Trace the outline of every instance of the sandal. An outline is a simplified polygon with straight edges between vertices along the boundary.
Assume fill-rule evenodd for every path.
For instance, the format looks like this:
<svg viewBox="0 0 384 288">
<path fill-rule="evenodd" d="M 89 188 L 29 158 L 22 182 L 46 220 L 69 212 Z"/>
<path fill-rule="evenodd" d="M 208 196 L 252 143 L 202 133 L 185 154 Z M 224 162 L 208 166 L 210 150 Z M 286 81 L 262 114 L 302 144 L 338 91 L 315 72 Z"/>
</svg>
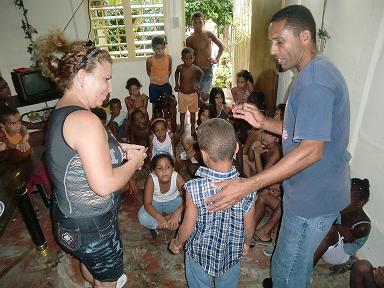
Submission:
<svg viewBox="0 0 384 288">
<path fill-rule="evenodd" d="M 251 240 L 251 245 L 256 246 L 254 245 L 258 244 L 266 246 L 270 244 L 272 244 L 272 238 L 269 238 L 271 239 L 265 241 L 261 239 L 256 235 L 254 235 L 252 241 Z"/>
</svg>

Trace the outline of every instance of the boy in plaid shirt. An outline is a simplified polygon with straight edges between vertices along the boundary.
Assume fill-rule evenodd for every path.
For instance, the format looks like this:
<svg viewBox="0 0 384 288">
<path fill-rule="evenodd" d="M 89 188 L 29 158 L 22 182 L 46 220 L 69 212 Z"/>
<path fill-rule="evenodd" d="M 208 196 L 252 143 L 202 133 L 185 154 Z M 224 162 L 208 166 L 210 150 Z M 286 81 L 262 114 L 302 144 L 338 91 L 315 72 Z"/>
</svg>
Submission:
<svg viewBox="0 0 384 288">
<path fill-rule="evenodd" d="M 183 222 L 175 239 L 170 242 L 169 248 L 174 253 L 178 253 L 186 240 L 185 251 L 185 265 L 187 282 L 189 287 L 210 288 L 213 281 L 215 282 L 215 287 L 237 287 L 240 270 L 240 257 L 248 253 L 250 243 L 254 230 L 254 208 L 255 193 L 250 194 L 244 198 L 237 204 L 231 208 L 223 211 L 213 212 L 207 210 L 206 198 L 217 193 L 218 189 L 212 188 L 211 183 L 225 180 L 238 178 L 239 174 L 232 164 L 232 159 L 238 148 L 234 130 L 229 122 L 219 118 L 215 118 L 206 121 L 200 125 L 197 134 L 197 138 L 204 162 L 207 167 L 200 167 L 196 173 L 200 178 L 189 181 L 185 184 L 186 196 L 186 208 Z"/>
</svg>

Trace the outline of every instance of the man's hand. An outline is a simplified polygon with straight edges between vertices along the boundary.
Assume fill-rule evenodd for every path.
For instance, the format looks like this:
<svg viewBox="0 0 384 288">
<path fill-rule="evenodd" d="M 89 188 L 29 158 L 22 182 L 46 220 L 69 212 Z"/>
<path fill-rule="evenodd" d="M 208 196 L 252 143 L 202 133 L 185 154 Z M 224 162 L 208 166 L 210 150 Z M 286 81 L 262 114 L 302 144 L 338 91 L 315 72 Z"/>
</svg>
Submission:
<svg viewBox="0 0 384 288">
<path fill-rule="evenodd" d="M 246 180 L 237 179 L 235 180 L 229 180 L 221 182 L 213 183 L 211 187 L 221 189 L 223 190 L 216 194 L 205 199 L 205 204 L 208 205 L 208 210 L 215 211 L 225 210 L 233 206 L 241 200 L 244 195 L 248 192 L 244 184 Z"/>
<path fill-rule="evenodd" d="M 232 106 L 233 116 L 234 118 L 243 119 L 256 128 L 261 129 L 266 119 L 266 118 L 254 105 L 247 103 L 243 103 L 241 104 Z"/>
</svg>

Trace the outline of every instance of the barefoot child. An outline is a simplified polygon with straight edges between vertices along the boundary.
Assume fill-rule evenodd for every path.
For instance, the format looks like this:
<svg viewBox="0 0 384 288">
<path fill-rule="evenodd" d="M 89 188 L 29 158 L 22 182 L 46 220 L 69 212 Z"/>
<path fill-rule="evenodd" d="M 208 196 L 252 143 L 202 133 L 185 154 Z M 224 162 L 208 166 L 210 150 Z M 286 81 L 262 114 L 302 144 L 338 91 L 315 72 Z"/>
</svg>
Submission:
<svg viewBox="0 0 384 288">
<path fill-rule="evenodd" d="M 185 114 L 188 108 L 190 114 L 191 130 L 191 134 L 195 133 L 195 125 L 196 113 L 198 110 L 198 96 L 197 91 L 204 76 L 203 71 L 197 66 L 193 64 L 194 56 L 194 52 L 192 48 L 186 47 L 181 52 L 183 64 L 177 66 L 175 73 L 175 91 L 178 92 L 178 108 L 180 115 L 180 129 L 178 134 L 181 136 L 184 132 L 184 128 Z M 197 79 L 199 79 L 197 84 Z"/>
<path fill-rule="evenodd" d="M 149 156 L 148 158 L 152 159 L 156 155 L 162 153 L 167 153 L 173 157 L 176 165 L 177 166 L 175 146 L 174 136 L 172 132 L 167 128 L 167 124 L 166 120 L 162 118 L 159 118 L 152 121 L 151 127 L 153 134 L 150 134 L 149 139 Z"/>
<path fill-rule="evenodd" d="M 157 234 L 157 229 L 163 229 L 174 230 L 178 228 L 182 213 L 184 209 L 183 203 L 183 199 L 179 191 L 186 181 L 174 170 L 174 165 L 173 158 L 168 154 L 162 153 L 154 156 L 151 161 L 152 171 L 146 180 L 144 194 L 144 204 L 140 209 L 138 213 L 139 222 L 144 226 L 151 229 L 151 235 L 155 238 Z"/>
</svg>

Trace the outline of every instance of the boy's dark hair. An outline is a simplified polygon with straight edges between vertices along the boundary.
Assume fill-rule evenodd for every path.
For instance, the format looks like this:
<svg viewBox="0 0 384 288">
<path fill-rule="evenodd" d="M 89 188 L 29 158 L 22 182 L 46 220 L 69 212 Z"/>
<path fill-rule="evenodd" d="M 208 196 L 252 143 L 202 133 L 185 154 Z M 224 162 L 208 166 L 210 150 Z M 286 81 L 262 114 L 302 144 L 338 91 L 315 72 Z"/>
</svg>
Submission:
<svg viewBox="0 0 384 288">
<path fill-rule="evenodd" d="M 121 107 L 122 107 L 121 102 L 118 98 L 114 98 L 110 100 L 109 105 L 112 106 L 113 104 L 117 104 Z"/>
<path fill-rule="evenodd" d="M 219 118 L 213 118 L 215 119 L 210 119 L 202 123 L 199 127 L 197 131 L 197 139 L 200 149 L 206 151 L 209 156 L 214 162 L 225 161 L 231 161 L 235 152 L 237 143 L 234 129 L 231 124 L 227 121 Z"/>
<path fill-rule="evenodd" d="M 361 198 L 362 199 L 366 202 L 368 202 L 370 195 L 370 184 L 368 179 L 351 178 L 351 189 L 354 192 L 359 194 Z"/>
<path fill-rule="evenodd" d="M 5 123 L 8 119 L 9 116 L 14 115 L 20 112 L 15 107 L 3 104 L 0 108 L 0 123 Z"/>
<path fill-rule="evenodd" d="M 127 81 L 127 82 L 125 87 L 128 91 L 132 85 L 138 86 L 140 89 L 142 86 L 142 85 L 137 78 L 129 78 Z"/>
<path fill-rule="evenodd" d="M 105 121 L 107 120 L 107 116 L 106 112 L 103 108 L 97 107 L 95 108 L 91 108 L 92 113 L 94 113 L 101 121 Z"/>
<path fill-rule="evenodd" d="M 197 122 L 198 127 L 201 123 L 201 119 L 200 121 L 201 114 L 205 111 L 210 111 L 210 107 L 212 106 L 208 103 L 203 103 L 201 107 L 199 108 Z"/>
<path fill-rule="evenodd" d="M 196 12 L 194 12 L 191 17 L 192 21 L 196 18 L 203 18 L 204 21 L 204 14 L 202 12 L 198 11 Z"/>
<path fill-rule="evenodd" d="M 307 30 L 311 33 L 311 38 L 314 43 L 316 43 L 316 24 L 312 14 L 309 9 L 301 5 L 292 5 L 284 8 L 275 13 L 272 17 L 270 22 L 277 22 L 285 20 L 285 27 L 292 29 L 296 36 L 302 31 Z"/>
<path fill-rule="evenodd" d="M 151 167 L 154 172 L 155 169 L 158 161 L 163 158 L 167 158 L 171 163 L 172 167 L 174 167 L 174 163 L 173 158 L 169 153 L 162 153 L 154 155 L 151 161 Z"/>
<path fill-rule="evenodd" d="M 261 111 L 265 112 L 266 108 L 266 106 L 265 95 L 260 91 L 252 91 L 249 96 L 247 101 L 255 105 Z"/>
<path fill-rule="evenodd" d="M 240 70 L 236 75 L 237 77 L 241 77 L 245 79 L 246 81 L 252 83 L 253 85 L 253 77 L 251 73 L 247 70 L 243 69 L 244 70 Z"/>
<path fill-rule="evenodd" d="M 285 103 L 281 103 L 277 105 L 275 110 L 280 110 L 284 115 L 285 111 L 286 105 Z"/>
<path fill-rule="evenodd" d="M 190 54 L 194 55 L 194 51 L 193 49 L 189 47 L 186 47 L 182 49 L 181 54 L 182 57 L 187 56 L 185 55 Z"/>
<path fill-rule="evenodd" d="M 166 41 L 164 37 L 162 36 L 156 36 L 154 37 L 153 37 L 151 42 L 152 46 L 152 48 L 155 48 L 155 46 L 160 44 L 162 45 L 166 45 Z"/>
</svg>

